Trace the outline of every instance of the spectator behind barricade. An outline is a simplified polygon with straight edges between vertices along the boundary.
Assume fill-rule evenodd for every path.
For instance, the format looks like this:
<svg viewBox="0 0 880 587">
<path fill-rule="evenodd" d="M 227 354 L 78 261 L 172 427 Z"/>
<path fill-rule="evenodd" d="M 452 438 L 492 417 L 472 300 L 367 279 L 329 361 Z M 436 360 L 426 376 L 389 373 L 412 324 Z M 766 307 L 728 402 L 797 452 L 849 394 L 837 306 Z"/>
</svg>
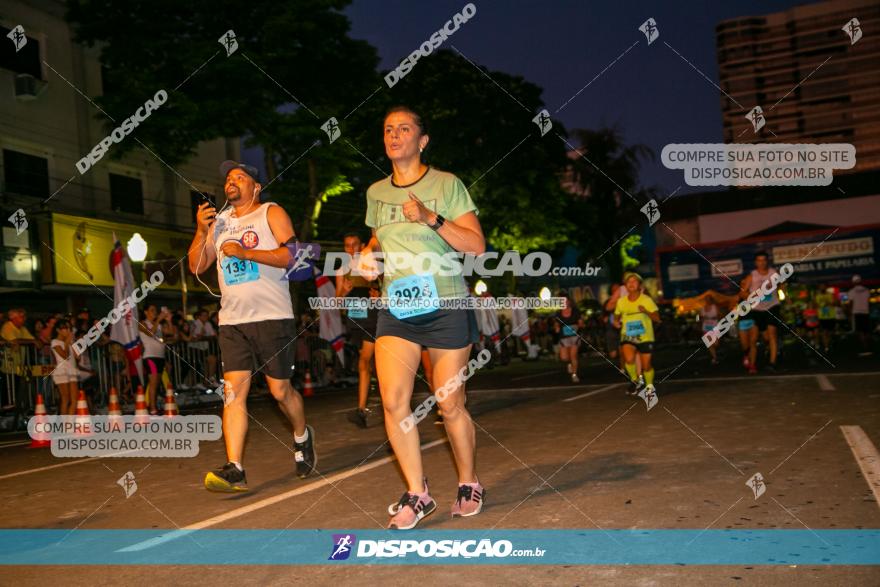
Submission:
<svg viewBox="0 0 880 587">
<path fill-rule="evenodd" d="M 106 358 L 107 366 L 111 379 L 111 385 L 116 388 L 121 397 L 125 399 L 127 403 L 133 402 L 134 398 L 132 392 L 131 380 L 127 368 L 128 365 L 124 349 L 119 343 L 111 340 L 109 327 L 103 330 L 96 344 L 105 349 L 104 355 Z"/>
<path fill-rule="evenodd" d="M 209 321 L 214 328 L 215 332 L 219 332 L 219 314 L 216 310 L 210 314 Z"/>
<path fill-rule="evenodd" d="M 178 342 L 178 326 L 174 319 L 174 315 L 168 311 L 164 316 L 161 312 L 158 320 L 163 332 L 163 340 L 167 348 L 168 346 L 173 345 Z M 170 364 L 166 364 L 166 370 L 170 370 Z"/>
<path fill-rule="evenodd" d="M 52 357 L 50 344 L 54 327 L 60 317 L 58 314 L 53 314 L 47 318 L 45 322 L 36 321 L 34 330 L 37 339 L 42 346 L 38 354 L 39 358 L 41 364 L 48 364 L 52 363 Z"/>
<path fill-rule="evenodd" d="M 188 388 L 193 386 L 193 379 L 195 375 L 190 359 L 187 354 L 182 352 L 182 348 L 178 347 L 178 355 L 182 358 L 177 362 L 179 372 L 175 380 L 177 385 Z M 176 328 L 176 341 L 183 346 L 189 347 L 189 344 L 192 339 L 190 323 L 179 315 L 175 314 L 172 320 Z"/>
<path fill-rule="evenodd" d="M 164 334 L 159 321 L 167 321 L 170 315 L 165 308 L 161 314 L 155 303 L 149 303 L 144 307 L 143 314 L 144 318 L 139 324 L 139 334 L 143 349 L 145 375 L 147 379 L 148 402 L 150 413 L 154 415 L 158 413 L 157 406 L 157 399 L 161 386 L 162 374 L 165 368 L 165 349 Z"/>
<path fill-rule="evenodd" d="M 4 396 L 0 399 L 3 407 L 10 406 L 14 403 L 16 397 L 24 391 L 24 380 L 25 368 L 28 364 L 28 351 L 27 347 L 36 345 L 38 349 L 43 345 L 37 341 L 25 325 L 26 319 L 26 311 L 21 308 L 13 308 L 8 311 L 8 319 L 0 329 L 0 336 L 11 345 L 4 354 L 1 371 L 11 378 L 12 386 L 4 390 Z M 35 356 L 31 360 L 36 361 Z"/>
<path fill-rule="evenodd" d="M 99 386 L 98 378 L 92 364 L 91 351 L 91 345 L 84 349 L 82 353 L 76 355 L 76 359 L 79 369 L 79 381 L 80 387 L 85 393 L 90 413 L 95 413 L 95 401 Z M 85 335 L 94 325 L 98 321 L 92 321 L 89 313 L 87 309 L 83 308 L 77 315 L 76 327 L 73 331 L 73 339 L 76 340 Z"/>
<path fill-rule="evenodd" d="M 53 382 L 55 383 L 60 400 L 60 415 L 74 415 L 78 392 L 78 381 L 79 371 L 76 360 L 76 356 L 72 346 L 74 339 L 73 333 L 70 323 L 66 320 L 60 320 L 55 324 L 51 345 L 51 349 L 53 353 L 55 366 L 52 375 Z"/>
<path fill-rule="evenodd" d="M 26 313 L 24 309 L 20 308 L 13 308 L 8 313 L 8 319 L 0 329 L 0 335 L 9 342 L 22 343 L 29 343 L 34 341 L 35 339 L 25 325 L 26 321 Z"/>
<path fill-rule="evenodd" d="M 173 360 L 179 356 L 174 347 L 179 340 L 178 332 L 178 328 L 174 320 L 174 315 L 165 307 L 165 318 L 161 312 L 159 318 L 159 325 L 162 330 L 164 343 L 166 350 L 166 358 L 165 369 L 169 382 L 174 382 L 176 374 L 174 370 L 175 360 Z"/>
<path fill-rule="evenodd" d="M 93 324 L 93 322 L 89 308 L 83 307 L 77 312 L 76 317 L 76 321 L 78 325 L 84 323 L 89 325 Z"/>
<path fill-rule="evenodd" d="M 212 345 L 208 342 L 216 339 L 216 330 L 212 324 L 208 321 L 208 311 L 203 308 L 198 310 L 192 323 L 191 328 L 191 335 L 193 342 L 190 343 L 190 348 L 199 351 L 206 360 L 206 364 L 201 367 L 205 369 L 204 375 L 212 387 L 216 387 L 219 383 L 216 378 L 217 358 Z"/>
<path fill-rule="evenodd" d="M 96 321 L 91 318 L 91 314 L 88 308 L 83 307 L 74 315 L 68 314 L 67 318 L 71 324 L 71 325 L 75 340 L 85 335 Z"/>
</svg>

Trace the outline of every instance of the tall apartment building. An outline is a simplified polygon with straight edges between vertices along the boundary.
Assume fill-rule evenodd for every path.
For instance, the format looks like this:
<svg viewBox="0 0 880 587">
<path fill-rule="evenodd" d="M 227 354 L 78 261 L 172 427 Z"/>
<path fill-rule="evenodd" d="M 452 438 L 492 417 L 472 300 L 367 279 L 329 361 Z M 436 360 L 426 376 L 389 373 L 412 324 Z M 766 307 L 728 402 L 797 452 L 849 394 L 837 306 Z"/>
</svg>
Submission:
<svg viewBox="0 0 880 587">
<path fill-rule="evenodd" d="M 194 205 L 199 202 L 199 191 L 216 195 L 222 187 L 217 168 L 221 160 L 240 157 L 240 140 L 221 140 L 201 143 L 193 157 L 172 169 L 146 150 L 138 147 L 119 159 L 106 155 L 83 174 L 75 166 L 108 132 L 106 120 L 89 100 L 104 92 L 98 49 L 78 46 L 64 17 L 65 3 L 57 0 L 7 1 L 0 17 L 0 208 L 3 225 L 0 246 L 0 288 L 4 306 L 26 303 L 60 309 L 93 303 L 98 307 L 107 303 L 105 293 L 113 283 L 107 264 L 114 234 L 124 245 L 137 232 L 147 244 L 145 265 L 136 264 L 139 271 L 152 272 L 150 263 L 168 270 L 185 254 L 194 226 Z M 202 286 L 179 271 L 179 264 L 162 287 L 168 297 L 184 288 L 185 282 L 197 290 Z M 26 212 L 29 228 L 21 233 L 6 219 L 18 209 Z M 19 47 L 6 35 L 21 25 L 27 42 Z M 161 108 L 152 116 L 162 116 Z"/>
<path fill-rule="evenodd" d="M 740 17 L 723 21 L 715 27 L 720 86 L 727 95 L 721 96 L 725 142 L 823 142 L 842 142 L 856 145 L 857 166 L 848 173 L 880 169 L 880 4 L 874 0 L 836 0 L 800 6 L 784 11 L 765 15 Z M 757 134 L 746 116 L 754 106 L 760 106 L 767 122 Z M 844 27 L 854 34 L 861 28 L 862 37 L 854 45 Z M 858 20 L 859 26 L 848 25 L 854 18 Z"/>
</svg>

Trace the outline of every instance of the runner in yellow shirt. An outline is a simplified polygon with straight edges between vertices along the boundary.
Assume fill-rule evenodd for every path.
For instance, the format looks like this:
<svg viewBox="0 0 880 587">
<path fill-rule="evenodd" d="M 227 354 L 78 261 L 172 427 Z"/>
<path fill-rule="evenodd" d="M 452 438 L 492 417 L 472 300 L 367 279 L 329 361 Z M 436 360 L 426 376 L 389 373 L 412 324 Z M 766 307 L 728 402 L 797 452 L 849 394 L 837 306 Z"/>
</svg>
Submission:
<svg viewBox="0 0 880 587">
<path fill-rule="evenodd" d="M 625 369 L 634 385 L 633 396 L 643 391 L 650 393 L 654 392 L 654 370 L 651 364 L 651 359 L 654 343 L 653 323 L 660 321 L 659 310 L 655 303 L 647 294 L 640 291 L 642 280 L 638 274 L 630 272 L 623 277 L 627 295 L 618 299 L 614 312 L 615 327 L 619 327 L 621 334 L 621 349 L 625 362 Z M 637 351 L 640 355 L 643 379 L 638 377 L 635 361 Z"/>
</svg>

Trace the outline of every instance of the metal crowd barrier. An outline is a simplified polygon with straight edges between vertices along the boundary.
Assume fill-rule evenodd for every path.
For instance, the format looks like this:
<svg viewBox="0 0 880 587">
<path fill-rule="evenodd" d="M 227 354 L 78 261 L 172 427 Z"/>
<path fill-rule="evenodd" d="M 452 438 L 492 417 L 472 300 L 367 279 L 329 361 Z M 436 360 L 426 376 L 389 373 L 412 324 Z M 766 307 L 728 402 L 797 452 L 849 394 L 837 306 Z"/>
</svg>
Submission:
<svg viewBox="0 0 880 587">
<path fill-rule="evenodd" d="M 51 414 L 57 410 L 59 399 L 51 374 L 56 365 L 48 345 L 38 349 L 36 342 L 15 344 L 0 340 L 0 411 L 7 414 L 14 413 L 24 416 L 33 414 L 38 393 L 42 395 L 47 411 Z M 165 370 L 162 387 L 169 382 L 177 392 L 191 390 L 206 391 L 217 387 L 222 376 L 222 360 L 217 339 L 211 338 L 190 342 L 180 341 L 165 346 Z M 88 361 L 93 377 L 81 377 L 80 384 L 87 394 L 91 407 L 98 409 L 106 407 L 111 387 L 116 388 L 122 404 L 133 402 L 136 389 L 140 382 L 135 369 L 128 364 L 122 344 L 111 342 L 96 342 L 87 349 Z M 310 374 L 313 385 L 317 387 L 357 373 L 357 351 L 349 343 L 344 346 L 345 363 L 344 367 L 329 343 L 318 336 L 316 328 L 303 330 L 292 343 L 295 362 L 294 380 L 299 388 L 304 382 L 306 371 Z M 144 386 L 148 375 L 147 367 L 144 363 Z M 254 376 L 254 385 L 260 385 L 261 377 Z M 80 369 L 86 368 L 81 359 Z"/>
</svg>

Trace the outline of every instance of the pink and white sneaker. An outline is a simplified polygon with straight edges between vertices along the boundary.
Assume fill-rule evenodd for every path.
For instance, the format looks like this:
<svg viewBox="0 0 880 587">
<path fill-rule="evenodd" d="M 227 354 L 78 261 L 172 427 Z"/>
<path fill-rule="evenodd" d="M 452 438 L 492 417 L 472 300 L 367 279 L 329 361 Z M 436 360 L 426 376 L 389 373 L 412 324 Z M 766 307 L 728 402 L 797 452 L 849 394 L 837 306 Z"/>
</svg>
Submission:
<svg viewBox="0 0 880 587">
<path fill-rule="evenodd" d="M 396 503 L 389 505 L 388 512 L 392 516 L 388 526 L 389 529 L 404 530 L 412 529 L 424 518 L 433 513 L 436 509 L 436 503 L 431 497 L 428 492 L 427 481 L 425 481 L 425 492 L 419 493 L 405 492 L 400 499 Z"/>
<path fill-rule="evenodd" d="M 453 504 L 451 512 L 453 517 L 467 517 L 479 514 L 482 508 L 485 494 L 483 486 L 478 482 L 470 483 L 459 484 L 457 498 Z"/>
</svg>

